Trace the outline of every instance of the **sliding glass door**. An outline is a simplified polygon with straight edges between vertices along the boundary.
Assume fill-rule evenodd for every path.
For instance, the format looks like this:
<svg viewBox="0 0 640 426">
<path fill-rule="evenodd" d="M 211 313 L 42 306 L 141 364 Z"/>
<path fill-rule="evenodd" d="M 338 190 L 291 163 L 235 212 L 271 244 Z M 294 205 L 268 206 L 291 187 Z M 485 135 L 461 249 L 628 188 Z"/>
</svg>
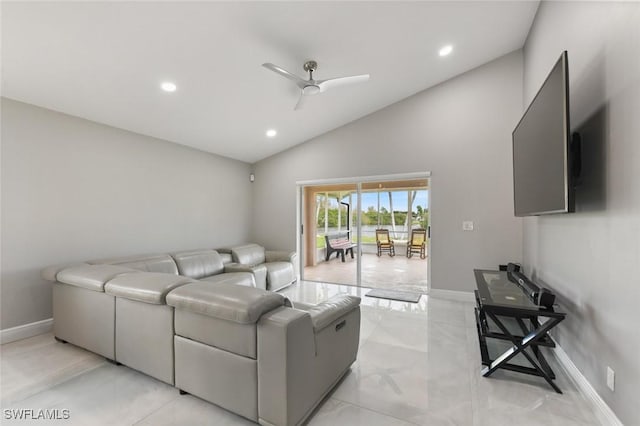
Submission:
<svg viewBox="0 0 640 426">
<path fill-rule="evenodd" d="M 414 289 L 427 290 L 428 282 L 430 209 L 429 204 L 430 181 L 428 172 L 420 175 L 405 176 L 357 178 L 352 180 L 299 183 L 300 199 L 300 236 L 301 274 L 304 280 L 363 286 L 377 288 Z M 389 239 L 386 245 L 380 241 L 381 235 Z"/>
<path fill-rule="evenodd" d="M 428 285 L 428 242 L 427 238 L 429 222 L 429 187 L 427 179 L 406 179 L 361 183 L 362 209 L 361 231 L 362 253 L 361 282 L 363 286 L 378 288 L 411 289 L 426 289 Z M 386 238 L 391 247 L 387 250 L 383 243 Z M 421 241 L 420 235 L 424 235 Z M 419 232 L 424 229 L 424 233 Z"/>
<path fill-rule="evenodd" d="M 304 261 L 303 275 L 306 280 L 327 282 L 354 285 L 358 285 L 357 266 L 357 238 L 355 234 L 357 230 L 357 213 L 358 190 L 356 182 L 347 184 L 311 185 L 304 187 L 303 223 Z"/>
</svg>

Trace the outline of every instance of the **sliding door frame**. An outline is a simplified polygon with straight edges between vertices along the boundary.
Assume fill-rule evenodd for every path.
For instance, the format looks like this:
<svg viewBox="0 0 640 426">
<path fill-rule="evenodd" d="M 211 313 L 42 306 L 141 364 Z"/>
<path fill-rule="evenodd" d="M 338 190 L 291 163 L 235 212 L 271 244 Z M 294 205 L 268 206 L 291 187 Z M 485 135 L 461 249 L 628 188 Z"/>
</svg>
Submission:
<svg viewBox="0 0 640 426">
<path fill-rule="evenodd" d="M 311 186 L 317 186 L 337 184 L 355 184 L 357 193 L 357 212 L 361 212 L 362 194 L 362 183 L 385 181 L 403 180 L 426 179 L 429 181 L 428 193 L 429 211 L 429 227 L 432 226 L 431 196 L 432 180 L 432 176 L 430 171 L 366 176 L 304 180 L 296 181 L 296 231 L 297 235 L 296 242 L 296 250 L 298 257 L 300 275 L 300 279 L 304 279 L 304 268 L 306 263 L 305 252 L 304 232 L 309 232 L 303 228 L 304 222 L 303 211 L 306 203 L 305 196 L 305 188 Z M 361 287 L 362 267 L 360 255 L 361 249 L 361 215 L 357 213 L 356 217 L 357 239 L 357 287 Z M 431 287 L 431 240 L 429 231 L 428 235 L 427 258 L 427 292 Z"/>
</svg>

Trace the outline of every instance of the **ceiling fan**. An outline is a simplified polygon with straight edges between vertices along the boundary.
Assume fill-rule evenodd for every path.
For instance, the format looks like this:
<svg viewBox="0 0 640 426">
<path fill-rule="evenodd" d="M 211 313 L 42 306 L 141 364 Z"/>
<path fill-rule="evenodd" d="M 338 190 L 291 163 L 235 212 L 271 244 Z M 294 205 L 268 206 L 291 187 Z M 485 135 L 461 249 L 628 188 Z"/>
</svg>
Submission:
<svg viewBox="0 0 640 426">
<path fill-rule="evenodd" d="M 303 68 L 309 75 L 309 79 L 306 80 L 272 63 L 264 63 L 262 66 L 280 75 L 293 81 L 301 89 L 301 93 L 299 99 L 294 108 L 295 111 L 301 108 L 306 97 L 324 92 L 329 89 L 340 86 L 367 81 L 370 77 L 369 74 L 353 76 L 335 78 L 323 80 L 313 80 L 313 72 L 316 71 L 318 65 L 316 61 L 311 60 L 304 63 Z"/>
</svg>

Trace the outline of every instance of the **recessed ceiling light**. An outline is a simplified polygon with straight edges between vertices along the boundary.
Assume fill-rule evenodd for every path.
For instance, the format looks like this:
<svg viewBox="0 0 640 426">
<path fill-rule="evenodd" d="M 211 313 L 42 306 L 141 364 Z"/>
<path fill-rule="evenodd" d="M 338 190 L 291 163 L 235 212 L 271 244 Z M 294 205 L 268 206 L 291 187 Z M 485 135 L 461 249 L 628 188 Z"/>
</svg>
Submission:
<svg viewBox="0 0 640 426">
<path fill-rule="evenodd" d="M 274 129 L 270 129 L 266 131 L 266 136 L 270 138 L 272 138 L 276 136 L 277 135 L 277 131 Z"/>
<path fill-rule="evenodd" d="M 161 85 L 162 90 L 166 92 L 175 92 L 177 89 L 177 85 L 172 82 L 170 82 L 166 81 L 168 82 L 163 82 Z"/>
<path fill-rule="evenodd" d="M 449 55 L 452 51 L 453 50 L 453 46 L 451 45 L 446 45 L 439 50 L 439 55 L 441 56 L 445 56 Z"/>
</svg>

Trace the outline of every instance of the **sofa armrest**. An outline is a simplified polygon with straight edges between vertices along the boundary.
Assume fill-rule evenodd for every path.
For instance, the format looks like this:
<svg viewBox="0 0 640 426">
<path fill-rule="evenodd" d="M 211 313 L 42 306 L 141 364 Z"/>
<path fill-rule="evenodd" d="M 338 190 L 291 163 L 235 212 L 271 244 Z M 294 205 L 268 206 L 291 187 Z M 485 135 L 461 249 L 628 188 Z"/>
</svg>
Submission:
<svg viewBox="0 0 640 426">
<path fill-rule="evenodd" d="M 265 262 L 273 262 L 282 261 L 293 262 L 298 255 L 294 252 L 285 251 L 279 250 L 265 250 Z"/>
<path fill-rule="evenodd" d="M 299 304 L 295 306 L 307 307 L 318 312 L 313 314 L 305 310 L 282 307 L 266 313 L 259 319 L 257 332 L 258 376 L 258 412 L 260 424 L 291 426 L 302 424 L 315 408 L 345 373 L 356 358 L 359 340 L 360 318 L 359 297 L 339 296 L 326 302 L 313 306 Z M 314 331 L 313 315 L 332 321 L 321 331 Z"/>
<path fill-rule="evenodd" d="M 45 280 L 53 282 L 57 282 L 57 274 L 63 270 L 66 269 L 81 266 L 89 265 L 88 263 L 82 262 L 75 263 L 71 263 L 54 265 L 44 268 L 41 272 L 41 277 Z"/>
<path fill-rule="evenodd" d="M 249 272 L 253 274 L 255 279 L 257 288 L 266 289 L 267 287 L 266 283 L 267 269 L 264 264 L 256 265 L 245 265 L 237 263 L 229 263 L 224 266 L 224 273 L 233 272 Z"/>
<path fill-rule="evenodd" d="M 283 251 L 275 250 L 265 250 L 265 262 L 276 262 L 280 261 L 289 262 L 293 264 L 294 270 L 294 275 L 297 280 L 299 276 L 299 266 L 298 257 L 296 252 Z"/>
<path fill-rule="evenodd" d="M 335 321 L 359 307 L 361 300 L 359 297 L 346 295 L 337 295 L 328 300 L 316 305 L 296 304 L 295 308 L 304 310 L 310 314 L 314 330 L 316 333 L 322 330 Z"/>
<path fill-rule="evenodd" d="M 316 402 L 312 384 L 316 373 L 315 364 L 316 359 L 315 339 L 310 315 L 304 311 L 283 307 L 267 313 L 260 318 L 257 331 L 258 375 L 258 391 L 259 423 L 264 424 L 291 426 L 299 424 L 313 408 Z"/>
</svg>

